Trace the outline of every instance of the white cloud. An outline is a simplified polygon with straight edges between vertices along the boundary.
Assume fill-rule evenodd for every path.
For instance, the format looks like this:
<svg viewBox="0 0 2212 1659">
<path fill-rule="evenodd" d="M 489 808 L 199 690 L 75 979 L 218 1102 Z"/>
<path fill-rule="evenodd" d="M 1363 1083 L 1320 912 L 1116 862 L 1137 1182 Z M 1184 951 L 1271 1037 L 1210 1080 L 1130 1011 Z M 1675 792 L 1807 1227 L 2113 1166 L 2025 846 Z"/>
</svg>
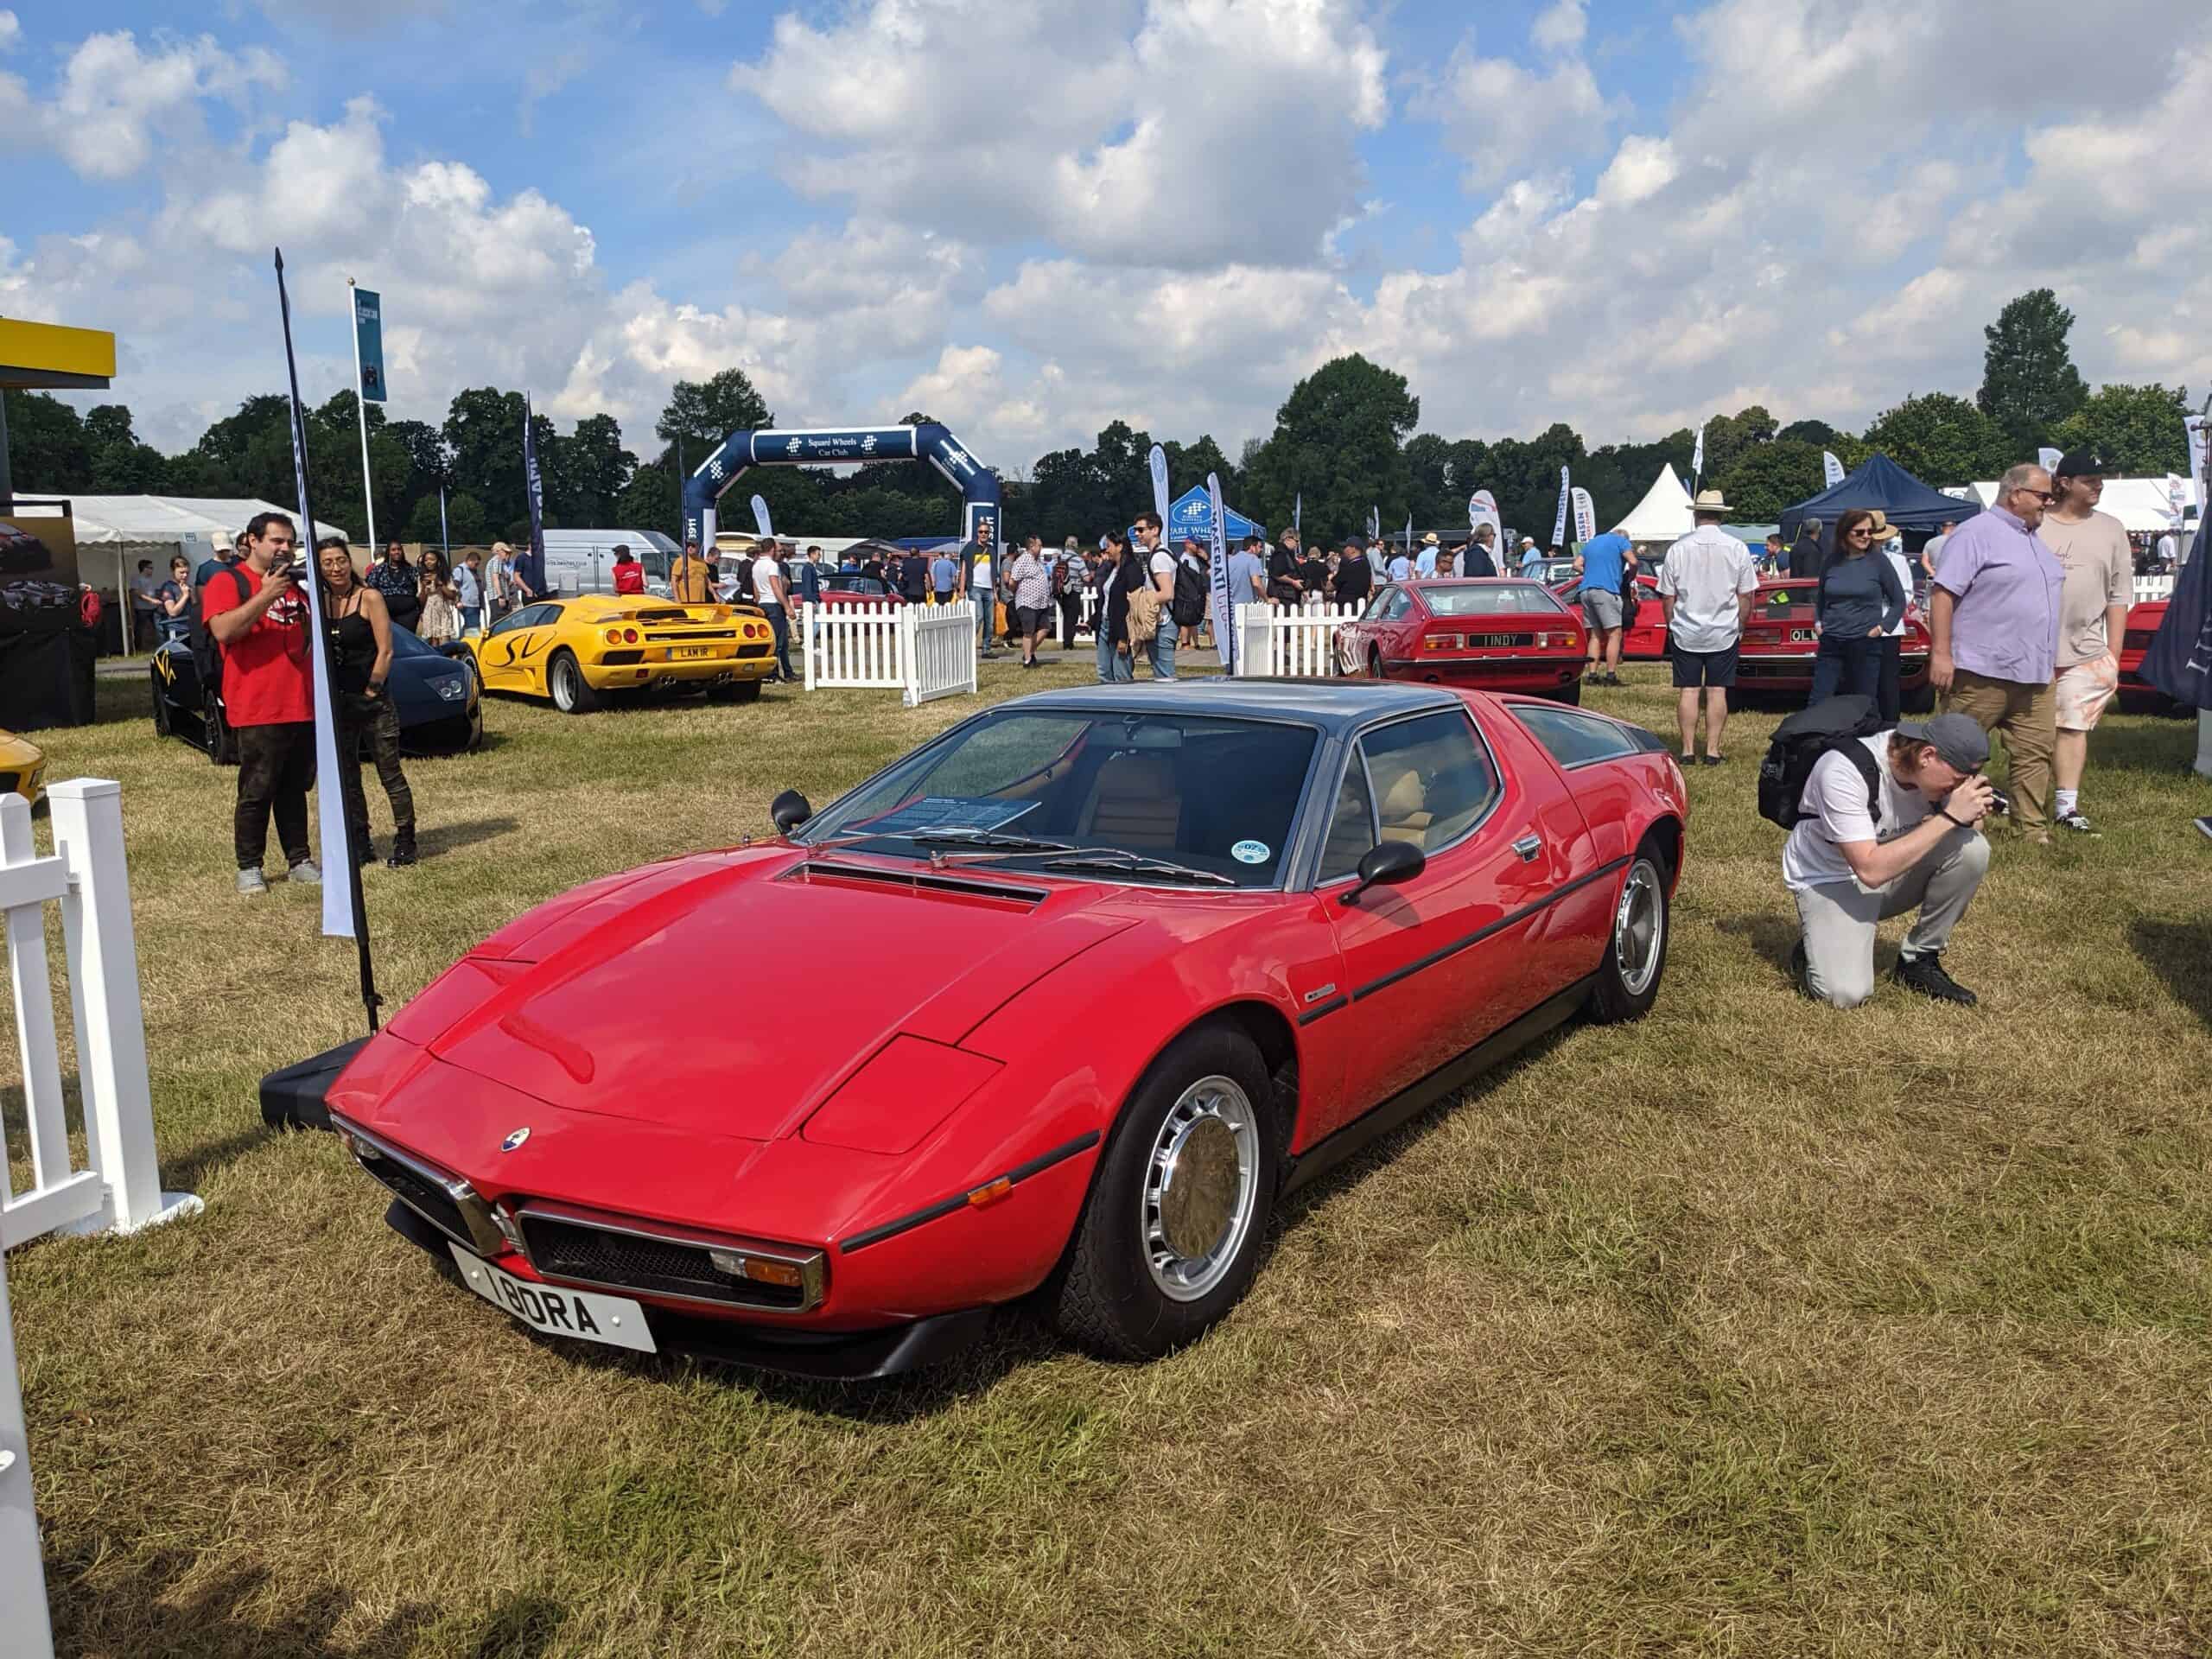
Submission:
<svg viewBox="0 0 2212 1659">
<path fill-rule="evenodd" d="M 48 119 L 51 141 L 78 173 L 93 179 L 118 179 L 137 172 L 149 162 L 156 137 L 197 129 L 200 100 L 215 97 L 241 104 L 258 91 L 282 91 L 288 82 L 283 67 L 272 54 L 257 46 L 232 54 L 219 48 L 212 36 L 162 44 L 151 53 L 142 51 L 130 31 L 92 35 L 69 54 Z"/>
<path fill-rule="evenodd" d="M 1536 18 L 1530 38 L 1548 56 L 1542 67 L 1532 67 L 1514 58 L 1481 56 L 1471 29 L 1453 51 L 1441 78 L 1415 101 L 1418 112 L 1440 124 L 1447 147 L 1466 158 L 1469 183 L 1477 188 L 1493 187 L 1530 162 L 1543 160 L 1556 168 L 1602 149 L 1614 113 L 1579 49 L 1586 29 L 1581 0 L 1560 0 Z"/>
<path fill-rule="evenodd" d="M 1538 16 L 1531 29 L 1531 40 L 1540 48 L 1548 52 L 1563 52 L 1580 46 L 1585 38 L 1587 26 L 1584 0 L 1557 0 Z"/>
<path fill-rule="evenodd" d="M 21 28 L 17 16 L 12 10 L 0 10 L 0 51 L 11 50 L 20 40 Z"/>
</svg>

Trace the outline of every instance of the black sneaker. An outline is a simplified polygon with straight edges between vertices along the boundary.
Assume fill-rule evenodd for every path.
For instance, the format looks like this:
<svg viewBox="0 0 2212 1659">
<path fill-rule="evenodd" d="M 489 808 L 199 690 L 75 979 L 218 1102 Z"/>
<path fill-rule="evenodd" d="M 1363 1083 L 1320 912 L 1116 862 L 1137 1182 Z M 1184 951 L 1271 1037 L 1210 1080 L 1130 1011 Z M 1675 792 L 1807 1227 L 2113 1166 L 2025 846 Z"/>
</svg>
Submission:
<svg viewBox="0 0 2212 1659">
<path fill-rule="evenodd" d="M 2076 810 L 2057 815 L 2054 820 L 2058 827 L 2081 834 L 2094 836 L 2097 834 L 2088 817 Z"/>
<path fill-rule="evenodd" d="M 1913 957 L 1900 956 L 1891 977 L 1904 986 L 1929 998 L 1967 1007 L 1976 1006 L 1978 1000 L 1974 994 L 1953 980 L 1941 966 L 1940 953 L 1931 952 Z"/>
</svg>

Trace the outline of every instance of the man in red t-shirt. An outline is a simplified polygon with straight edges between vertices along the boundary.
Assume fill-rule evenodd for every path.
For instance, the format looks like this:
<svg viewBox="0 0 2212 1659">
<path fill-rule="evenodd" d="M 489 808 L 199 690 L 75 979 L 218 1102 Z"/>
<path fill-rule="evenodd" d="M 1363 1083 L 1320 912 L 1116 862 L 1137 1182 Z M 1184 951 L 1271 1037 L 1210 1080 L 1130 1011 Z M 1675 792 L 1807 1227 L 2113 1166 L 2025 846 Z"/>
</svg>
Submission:
<svg viewBox="0 0 2212 1659">
<path fill-rule="evenodd" d="M 202 615 L 222 658 L 221 689 L 229 722 L 236 732 L 240 760 L 234 820 L 238 891 L 243 894 L 266 893 L 262 868 L 271 811 L 292 880 L 315 885 L 322 879 L 309 854 L 307 799 L 315 772 L 308 605 L 297 588 L 296 531 L 288 516 L 272 512 L 256 515 L 246 530 L 244 558 L 211 576 L 202 591 Z"/>
</svg>

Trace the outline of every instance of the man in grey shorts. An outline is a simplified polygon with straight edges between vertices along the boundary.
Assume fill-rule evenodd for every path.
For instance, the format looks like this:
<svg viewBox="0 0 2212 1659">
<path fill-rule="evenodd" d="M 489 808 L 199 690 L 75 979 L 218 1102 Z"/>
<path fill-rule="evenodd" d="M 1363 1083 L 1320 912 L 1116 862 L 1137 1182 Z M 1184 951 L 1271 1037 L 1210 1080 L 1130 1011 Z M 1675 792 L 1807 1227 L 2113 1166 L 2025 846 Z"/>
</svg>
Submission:
<svg viewBox="0 0 2212 1659">
<path fill-rule="evenodd" d="M 1874 944 L 1878 922 L 1917 911 L 1917 918 L 1904 938 L 1893 977 L 1909 988 L 1935 999 L 1971 1007 L 1977 999 L 1943 971 L 1940 957 L 1986 871 L 1990 851 L 1977 826 L 1993 806 L 1993 791 L 1979 772 L 1988 758 L 1987 737 L 1970 716 L 1947 713 L 1853 741 L 1864 745 L 1873 761 L 1877 786 L 1872 792 L 1852 754 L 1836 749 L 1822 755 L 1808 776 L 1783 856 L 1783 877 L 1797 906 L 1802 929 L 1791 969 L 1808 995 L 1839 1008 L 1856 1007 L 1874 994 Z"/>
</svg>

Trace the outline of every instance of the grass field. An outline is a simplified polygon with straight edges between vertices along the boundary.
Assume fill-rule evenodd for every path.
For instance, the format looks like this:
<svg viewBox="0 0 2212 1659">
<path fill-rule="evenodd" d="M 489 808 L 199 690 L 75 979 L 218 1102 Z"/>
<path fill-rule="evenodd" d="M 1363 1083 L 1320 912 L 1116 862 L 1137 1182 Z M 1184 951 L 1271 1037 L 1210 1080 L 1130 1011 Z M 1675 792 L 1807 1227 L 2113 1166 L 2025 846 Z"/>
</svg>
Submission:
<svg viewBox="0 0 2212 1659">
<path fill-rule="evenodd" d="M 102 683 L 105 724 L 48 735 L 54 771 L 123 781 L 165 1184 L 203 1195 L 203 1217 L 126 1240 L 43 1242 L 8 1260 L 58 1641 L 65 1655 L 1896 1655 L 2204 1656 L 2212 1645 L 2212 849 L 2188 822 L 2211 804 L 2184 722 L 2120 716 L 2100 735 L 2085 804 L 2107 833 L 2040 850 L 2006 839 L 1948 963 L 1984 1000 L 1972 1013 L 1883 993 L 1851 1015 L 1800 1002 L 1781 971 L 1792 936 L 1773 830 L 1751 810 L 1751 768 L 1773 717 L 1739 716 L 1730 767 L 1699 770 L 1669 976 L 1654 1014 L 1633 1027 L 1572 1027 L 1287 1205 L 1250 1300 L 1204 1343 L 1145 1368 L 1094 1363 L 1012 1316 L 963 1363 L 885 1388 L 842 1389 L 547 1345 L 436 1277 L 331 1137 L 265 1133 L 253 1092 L 259 1075 L 359 1030 L 351 944 L 319 939 L 309 893 L 231 893 L 228 772 L 149 733 L 140 682 Z M 890 694 L 773 692 L 757 708 L 617 711 L 581 719 L 498 702 L 483 754 L 412 766 L 426 861 L 365 877 L 383 985 L 395 1004 L 499 924 L 587 876 L 765 830 L 769 799 L 795 785 L 817 802 L 976 704 L 900 710 Z M 732 941 L 731 1015 L 834 988 L 744 962 Z M 1591 702 L 1669 731 L 1672 698 L 1649 666 Z M 986 667 L 987 696 L 1087 677 L 1088 654 L 1065 671 Z"/>
</svg>

